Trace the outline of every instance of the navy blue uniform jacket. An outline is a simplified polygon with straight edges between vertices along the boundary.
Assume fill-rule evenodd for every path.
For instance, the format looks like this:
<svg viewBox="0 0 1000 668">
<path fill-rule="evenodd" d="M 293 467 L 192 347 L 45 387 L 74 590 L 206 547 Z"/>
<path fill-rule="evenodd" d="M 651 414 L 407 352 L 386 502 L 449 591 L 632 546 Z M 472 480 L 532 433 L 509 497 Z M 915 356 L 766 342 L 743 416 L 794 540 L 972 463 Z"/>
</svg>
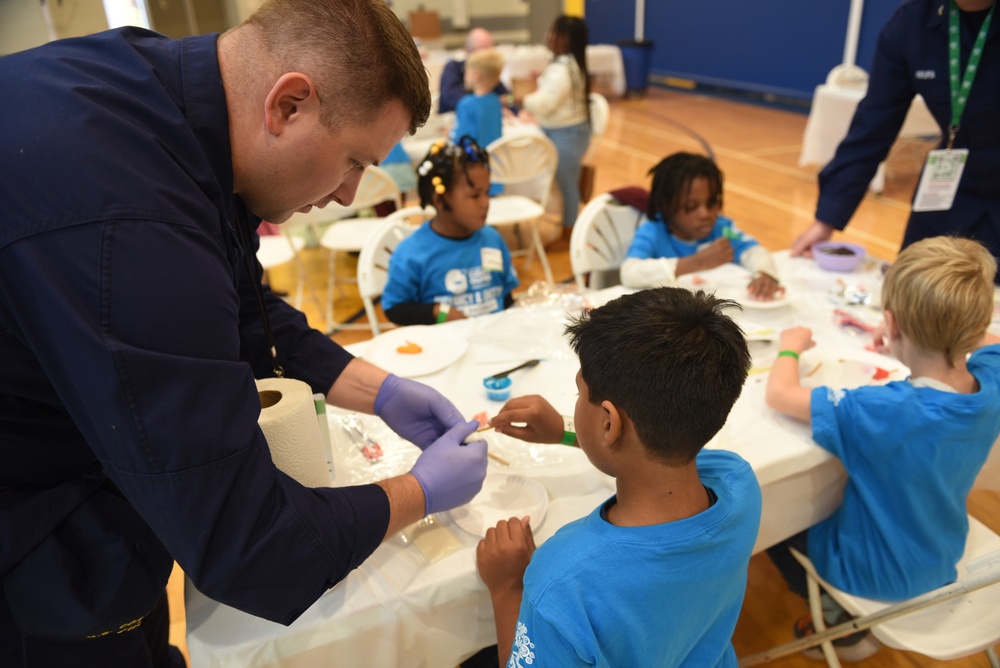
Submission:
<svg viewBox="0 0 1000 668">
<path fill-rule="evenodd" d="M 899 7 L 881 32 L 871 70 L 867 94 L 859 104 L 848 133 L 839 146 L 834 158 L 821 172 L 816 219 L 843 230 L 864 195 L 880 161 L 884 159 L 897 136 L 914 95 L 921 94 L 946 139 L 951 117 L 948 54 L 948 0 L 910 0 Z M 985 243 L 995 255 L 1000 255 L 1000 15 L 994 16 L 954 146 L 971 150 L 954 205 L 949 211 L 912 213 L 904 245 L 923 237 L 944 234 L 970 235 Z M 961 72 L 963 76 L 976 35 L 965 20 L 961 20 Z"/>
<path fill-rule="evenodd" d="M 253 378 L 273 375 L 253 286 L 260 276 L 247 276 L 235 226 L 242 220 L 255 247 L 257 218 L 242 211 L 234 194 L 227 110 L 213 34 L 174 41 L 144 30 L 128 28 L 50 44 L 0 59 L 0 416 L 0 574 L 8 603 L 22 632 L 41 635 L 89 633 L 115 621 L 114 608 L 142 609 L 121 573 L 148 572 L 152 591 L 160 592 L 173 556 L 204 594 L 250 613 L 288 624 L 379 545 L 388 524 L 388 499 L 378 486 L 307 490 L 275 468 L 257 422 L 260 406 Z M 352 356 L 307 325 L 302 315 L 268 292 L 266 298 L 280 358 L 287 374 L 325 394 Z M 58 607 L 88 596 L 74 617 L 44 629 L 46 610 L 30 610 L 23 598 L 33 587 L 39 600 L 53 599 Z M 107 598 L 107 609 L 88 612 Z"/>
</svg>

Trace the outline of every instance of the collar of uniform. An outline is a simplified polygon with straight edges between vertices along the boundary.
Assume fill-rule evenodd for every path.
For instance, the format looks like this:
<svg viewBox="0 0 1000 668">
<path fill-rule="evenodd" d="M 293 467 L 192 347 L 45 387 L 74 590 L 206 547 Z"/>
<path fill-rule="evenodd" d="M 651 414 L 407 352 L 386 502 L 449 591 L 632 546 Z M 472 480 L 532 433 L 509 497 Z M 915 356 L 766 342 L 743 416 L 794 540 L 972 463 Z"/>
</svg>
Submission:
<svg viewBox="0 0 1000 668">
<path fill-rule="evenodd" d="M 186 37 L 182 39 L 181 61 L 185 113 L 191 127 L 203 147 L 222 188 L 222 196 L 227 199 L 232 196 L 233 186 L 232 161 L 228 113 L 217 53 L 218 33 Z"/>
<path fill-rule="evenodd" d="M 935 0 L 930 5 L 931 9 L 929 19 L 927 25 L 931 28 L 943 27 L 947 30 L 950 0 Z"/>
<path fill-rule="evenodd" d="M 947 31 L 949 18 L 950 0 L 933 0 L 930 6 L 931 10 L 927 25 L 930 28 L 939 28 Z M 1000 16 L 997 16 L 995 11 L 995 15 L 986 38 L 986 44 L 995 38 L 1000 30 Z M 960 29 L 963 35 L 962 39 L 964 44 L 966 39 L 975 39 L 975 35 L 970 33 L 967 25 L 965 21 L 960 21 Z"/>
</svg>

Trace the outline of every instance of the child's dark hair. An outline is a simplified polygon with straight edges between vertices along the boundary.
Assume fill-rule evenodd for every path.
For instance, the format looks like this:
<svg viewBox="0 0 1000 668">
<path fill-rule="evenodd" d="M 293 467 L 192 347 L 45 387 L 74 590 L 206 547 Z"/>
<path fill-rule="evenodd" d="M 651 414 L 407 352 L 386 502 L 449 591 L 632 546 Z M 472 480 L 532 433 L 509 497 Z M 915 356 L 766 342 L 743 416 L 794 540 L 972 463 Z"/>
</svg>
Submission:
<svg viewBox="0 0 1000 668">
<path fill-rule="evenodd" d="M 702 177 L 707 180 L 710 194 L 710 203 L 714 203 L 721 207 L 723 199 L 723 174 L 714 161 L 706 156 L 682 152 L 678 152 L 665 158 L 647 173 L 653 176 L 651 190 L 647 206 L 647 215 L 651 220 L 660 215 L 665 222 L 679 211 L 691 182 L 696 178 Z"/>
<path fill-rule="evenodd" d="M 461 172 L 470 186 L 473 185 L 467 171 L 469 164 L 483 164 L 489 171 L 489 157 L 487 151 L 476 143 L 474 139 L 464 134 L 456 143 L 440 141 L 432 145 L 424 159 L 417 168 L 418 178 L 417 188 L 421 206 L 426 207 L 433 204 L 435 194 L 444 194 L 453 185 L 457 166 L 461 168 Z M 443 206 L 448 210 L 448 203 L 443 201 Z"/>
<path fill-rule="evenodd" d="M 573 348 L 579 356 L 582 376 L 588 387 L 590 402 L 596 405 L 607 399 L 630 418 L 639 439 L 658 460 L 673 465 L 688 463 L 721 428 L 741 392 L 752 362 L 743 331 L 723 310 L 738 307 L 737 303 L 699 291 L 662 287 L 625 295 L 578 317 L 565 328 Z"/>
<path fill-rule="evenodd" d="M 579 17 L 564 15 L 560 15 L 553 22 L 551 29 L 555 35 L 566 37 L 568 53 L 576 60 L 584 83 L 583 100 L 587 113 L 588 124 L 590 121 L 590 109 L 589 96 L 591 91 L 589 75 L 586 60 L 586 50 L 589 40 L 589 30 L 585 21 Z"/>
</svg>

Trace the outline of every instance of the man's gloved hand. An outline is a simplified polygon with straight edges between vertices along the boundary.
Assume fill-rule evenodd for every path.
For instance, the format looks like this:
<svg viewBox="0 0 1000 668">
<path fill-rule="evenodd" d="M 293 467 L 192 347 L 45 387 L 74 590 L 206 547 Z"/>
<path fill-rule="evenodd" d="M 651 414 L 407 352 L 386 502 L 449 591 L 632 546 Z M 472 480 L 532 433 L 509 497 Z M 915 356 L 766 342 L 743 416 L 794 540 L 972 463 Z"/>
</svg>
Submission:
<svg viewBox="0 0 1000 668">
<path fill-rule="evenodd" d="M 390 374 L 380 386 L 374 404 L 374 411 L 395 433 L 423 449 L 427 448 L 450 429 L 465 422 L 463 416 L 451 402 L 434 389 L 424 384 Z"/>
<path fill-rule="evenodd" d="M 465 504 L 481 490 L 487 467 L 487 445 L 482 439 L 463 446 L 461 441 L 478 429 L 478 422 L 474 420 L 455 426 L 425 449 L 416 462 L 410 472 L 420 483 L 425 495 L 425 514 L 446 510 Z"/>
</svg>

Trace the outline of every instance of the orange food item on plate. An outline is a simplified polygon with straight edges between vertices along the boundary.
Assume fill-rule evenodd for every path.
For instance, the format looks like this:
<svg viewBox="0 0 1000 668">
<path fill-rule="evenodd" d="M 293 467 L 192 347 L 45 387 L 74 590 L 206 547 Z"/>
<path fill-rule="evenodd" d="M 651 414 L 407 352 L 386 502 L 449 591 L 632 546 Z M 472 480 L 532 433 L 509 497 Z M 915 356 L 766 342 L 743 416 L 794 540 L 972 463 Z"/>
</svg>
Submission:
<svg viewBox="0 0 1000 668">
<path fill-rule="evenodd" d="M 406 343 L 396 348 L 396 351 L 401 354 L 419 354 L 423 352 L 422 347 L 417 344 L 410 341 L 406 341 Z"/>
</svg>

